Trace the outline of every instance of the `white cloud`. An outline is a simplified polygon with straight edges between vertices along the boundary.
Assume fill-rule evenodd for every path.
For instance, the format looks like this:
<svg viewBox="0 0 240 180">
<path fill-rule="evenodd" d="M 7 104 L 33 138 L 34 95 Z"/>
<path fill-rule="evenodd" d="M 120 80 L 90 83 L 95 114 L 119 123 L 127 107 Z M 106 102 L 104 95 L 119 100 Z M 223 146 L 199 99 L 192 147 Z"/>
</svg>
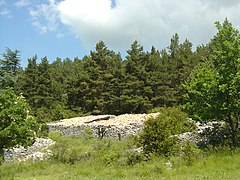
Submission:
<svg viewBox="0 0 240 180">
<path fill-rule="evenodd" d="M 61 38 L 65 36 L 63 33 L 59 32 L 57 34 L 57 38 Z"/>
<path fill-rule="evenodd" d="M 54 0 L 49 0 L 49 2 L 48 3 L 38 4 L 37 6 L 29 8 L 29 13 L 32 18 L 32 25 L 38 29 L 41 33 L 53 32 L 57 31 L 59 21 L 58 14 L 57 6 Z"/>
<path fill-rule="evenodd" d="M 114 3 L 110 0 L 49 0 L 49 4 L 41 4 L 36 8 L 29 11 L 34 20 L 35 26 L 40 28 L 43 32 L 58 31 L 58 21 L 70 28 L 73 33 L 79 38 L 84 46 L 88 49 L 94 47 L 97 41 L 102 40 L 106 43 L 109 48 L 122 51 L 128 49 L 133 40 L 137 40 L 147 48 L 153 45 L 159 48 L 166 47 L 169 43 L 170 39 L 174 33 L 179 33 L 181 39 L 188 38 L 195 46 L 203 43 L 207 43 L 215 32 L 214 21 L 222 21 L 227 17 L 235 25 L 239 25 L 240 13 L 240 0 L 183 0 L 114 0 L 116 6 L 112 7 Z M 41 23 L 42 19 L 46 23 Z"/>
<path fill-rule="evenodd" d="M 223 8 L 227 7 L 236 6 L 234 5 L 239 4 L 239 0 L 216 0 L 218 1 L 214 0 L 200 0 L 204 3 L 209 3 L 209 4 L 212 8 L 216 7 L 215 8 L 223 7 Z"/>
<path fill-rule="evenodd" d="M 40 33 L 44 33 L 43 34 L 48 32 L 48 27 L 42 24 L 38 21 L 33 21 L 32 24 L 34 27 L 38 29 Z"/>
<path fill-rule="evenodd" d="M 31 0 L 20 0 L 18 1 L 14 4 L 18 7 L 23 7 L 27 6 L 31 4 Z"/>
<path fill-rule="evenodd" d="M 145 46 L 149 47 L 152 45 L 159 47 L 164 47 L 168 44 L 171 37 L 175 32 L 179 33 L 181 38 L 189 38 L 196 45 L 207 42 L 214 35 L 214 22 L 219 20 L 223 21 L 226 16 L 234 23 L 239 22 L 240 16 L 240 2 L 237 0 L 232 0 L 228 1 L 222 0 L 216 2 L 215 0 L 184 0 L 186 1 L 177 0 L 116 0 L 116 7 L 111 9 L 111 0 L 63 0 L 58 6 L 62 23 L 70 27 L 73 31 L 81 40 L 86 47 L 93 47 L 98 40 L 104 40 L 110 47 L 118 49 L 121 48 L 127 48 L 132 41 L 136 39 Z"/>
<path fill-rule="evenodd" d="M 12 16 L 10 10 L 9 10 L 6 8 L 2 9 L 4 10 L 0 10 L 0 16 L 5 16 L 3 17 L 11 18 Z"/>
</svg>

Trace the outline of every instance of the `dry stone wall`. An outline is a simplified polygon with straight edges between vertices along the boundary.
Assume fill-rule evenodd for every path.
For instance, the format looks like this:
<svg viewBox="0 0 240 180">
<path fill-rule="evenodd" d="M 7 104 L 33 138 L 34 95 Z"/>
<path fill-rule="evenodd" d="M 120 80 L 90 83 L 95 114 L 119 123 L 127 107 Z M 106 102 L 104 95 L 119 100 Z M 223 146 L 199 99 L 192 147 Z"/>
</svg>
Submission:
<svg viewBox="0 0 240 180">
<path fill-rule="evenodd" d="M 4 150 L 4 161 L 7 163 L 19 161 L 34 160 L 43 160 L 51 156 L 52 154 L 52 152 L 48 149 L 47 148 L 55 143 L 54 141 L 50 139 L 36 138 L 34 143 L 30 146 L 25 148 L 23 146 L 19 146 Z"/>
<path fill-rule="evenodd" d="M 117 116 L 111 115 L 104 115 L 92 116 L 80 117 L 68 119 L 61 120 L 57 122 L 49 123 L 48 122 L 49 131 L 57 131 L 61 133 L 62 135 L 67 136 L 82 136 L 86 131 L 86 129 L 90 129 L 94 137 L 99 138 L 104 138 L 108 137 L 117 139 L 121 139 L 126 137 L 130 135 L 135 135 L 140 133 L 143 127 L 144 122 L 150 118 L 154 118 L 158 116 L 160 114 L 158 113 L 153 113 L 149 114 L 126 114 Z"/>
</svg>

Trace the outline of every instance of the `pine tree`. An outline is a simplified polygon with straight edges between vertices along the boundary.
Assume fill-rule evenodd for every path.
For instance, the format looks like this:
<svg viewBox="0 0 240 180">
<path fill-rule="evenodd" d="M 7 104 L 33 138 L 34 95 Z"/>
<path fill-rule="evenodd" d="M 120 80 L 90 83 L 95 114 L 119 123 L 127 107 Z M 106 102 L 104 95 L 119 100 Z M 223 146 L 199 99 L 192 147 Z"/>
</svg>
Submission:
<svg viewBox="0 0 240 180">
<path fill-rule="evenodd" d="M 0 89 L 4 89 L 9 86 L 10 87 L 14 87 L 16 83 L 17 79 L 17 72 L 19 71 L 20 67 L 20 61 L 19 52 L 21 52 L 17 50 L 13 51 L 11 49 L 7 48 L 5 53 L 3 53 L 3 59 L 0 60 Z"/>
<path fill-rule="evenodd" d="M 147 79 L 148 75 L 146 69 L 146 64 L 148 60 L 147 54 L 143 51 L 143 46 L 139 45 L 137 41 L 134 41 L 131 46 L 131 49 L 127 51 L 128 55 L 125 62 L 124 61 L 125 76 L 124 80 L 125 86 L 122 93 L 121 97 L 121 101 L 124 113 L 128 112 L 133 113 L 141 113 L 145 112 L 150 109 L 152 105 L 149 98 L 149 92 L 151 95 L 151 89 L 148 85 Z"/>
<path fill-rule="evenodd" d="M 18 94 L 23 94 L 23 95 L 26 99 L 28 103 L 33 110 L 37 107 L 36 95 L 38 87 L 38 85 L 37 81 L 39 73 L 38 72 L 37 57 L 36 55 L 29 59 L 28 60 L 28 64 L 24 71 L 23 71 L 19 74 L 19 78 L 18 78 L 16 90 Z"/>
<path fill-rule="evenodd" d="M 121 72 L 121 59 L 120 54 L 116 54 L 116 53 L 108 49 L 104 43 L 101 41 L 96 44 L 96 50 L 90 52 L 90 56 L 85 57 L 83 60 L 83 66 L 85 71 L 87 75 L 83 82 L 82 82 L 85 86 L 83 94 L 84 107 L 86 111 L 91 112 L 92 114 L 115 113 L 115 111 L 119 107 L 112 107 L 116 105 L 115 103 L 116 97 L 119 96 L 119 92 L 116 87 L 113 86 L 117 84 L 118 78 Z"/>
</svg>

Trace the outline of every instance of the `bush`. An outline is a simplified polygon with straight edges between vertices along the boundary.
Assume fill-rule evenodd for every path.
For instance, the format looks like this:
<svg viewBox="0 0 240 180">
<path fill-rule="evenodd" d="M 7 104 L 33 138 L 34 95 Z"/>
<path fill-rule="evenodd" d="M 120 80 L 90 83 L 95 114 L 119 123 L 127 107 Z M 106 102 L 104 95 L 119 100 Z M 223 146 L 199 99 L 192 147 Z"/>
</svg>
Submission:
<svg viewBox="0 0 240 180">
<path fill-rule="evenodd" d="M 131 152 L 127 157 L 127 165 L 134 165 L 141 162 L 141 161 L 145 160 L 145 158 L 143 154 L 141 153 L 135 152 Z"/>
<path fill-rule="evenodd" d="M 231 147 L 232 144 L 231 139 L 231 132 L 229 127 L 224 124 L 217 122 L 211 124 L 212 127 L 207 128 L 200 134 L 202 139 L 205 140 L 199 145 L 203 148 L 216 147 Z M 239 132 L 236 132 L 236 135 L 239 136 Z"/>
<path fill-rule="evenodd" d="M 1 123 L 0 130 L 0 149 L 12 147 L 16 145 L 21 145 L 26 146 L 31 144 L 38 128 L 38 125 L 34 119 L 34 118 L 28 115 L 29 111 L 29 107 L 25 100 L 24 96 L 19 96 L 15 95 L 12 89 L 8 88 L 0 93 L 0 125 Z"/>
<path fill-rule="evenodd" d="M 160 115 L 156 118 L 148 119 L 150 120 L 146 121 L 144 126 L 143 131 L 140 135 L 139 139 L 140 143 L 143 147 L 144 153 L 148 155 L 152 153 L 158 155 L 169 156 L 175 154 L 178 149 L 177 135 L 185 132 L 192 131 L 195 127 L 194 123 L 190 122 L 186 113 L 183 112 L 177 108 L 159 108 Z"/>
<path fill-rule="evenodd" d="M 201 150 L 198 148 L 196 144 L 193 144 L 187 141 L 183 145 L 182 143 L 181 152 L 182 158 L 186 165 L 191 165 L 199 158 L 201 154 Z"/>
</svg>

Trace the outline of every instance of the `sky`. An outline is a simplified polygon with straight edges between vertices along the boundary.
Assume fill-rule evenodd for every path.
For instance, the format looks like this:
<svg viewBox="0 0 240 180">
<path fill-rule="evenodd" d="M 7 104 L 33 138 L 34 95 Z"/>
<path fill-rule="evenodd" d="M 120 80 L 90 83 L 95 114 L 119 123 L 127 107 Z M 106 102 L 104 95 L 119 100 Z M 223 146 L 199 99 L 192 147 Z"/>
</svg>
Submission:
<svg viewBox="0 0 240 180">
<path fill-rule="evenodd" d="M 171 37 L 178 32 L 181 41 L 187 39 L 193 43 L 193 47 L 208 43 L 211 38 L 216 34 L 216 29 L 214 23 L 217 21 L 223 22 L 226 16 L 236 29 L 240 29 L 240 0 L 140 0 L 0 0 L 0 54 L 4 53 L 7 47 L 13 50 L 20 50 L 21 60 L 21 66 L 26 67 L 28 58 L 37 55 L 39 62 L 45 55 L 51 63 L 58 57 L 64 59 L 68 57 L 72 60 L 75 56 L 81 58 L 85 55 L 89 55 L 90 50 L 94 50 L 96 43 L 101 40 L 105 42 L 108 48 L 125 56 L 133 41 L 136 40 L 148 51 L 153 46 L 159 49 L 165 48 L 169 45 Z"/>
</svg>

